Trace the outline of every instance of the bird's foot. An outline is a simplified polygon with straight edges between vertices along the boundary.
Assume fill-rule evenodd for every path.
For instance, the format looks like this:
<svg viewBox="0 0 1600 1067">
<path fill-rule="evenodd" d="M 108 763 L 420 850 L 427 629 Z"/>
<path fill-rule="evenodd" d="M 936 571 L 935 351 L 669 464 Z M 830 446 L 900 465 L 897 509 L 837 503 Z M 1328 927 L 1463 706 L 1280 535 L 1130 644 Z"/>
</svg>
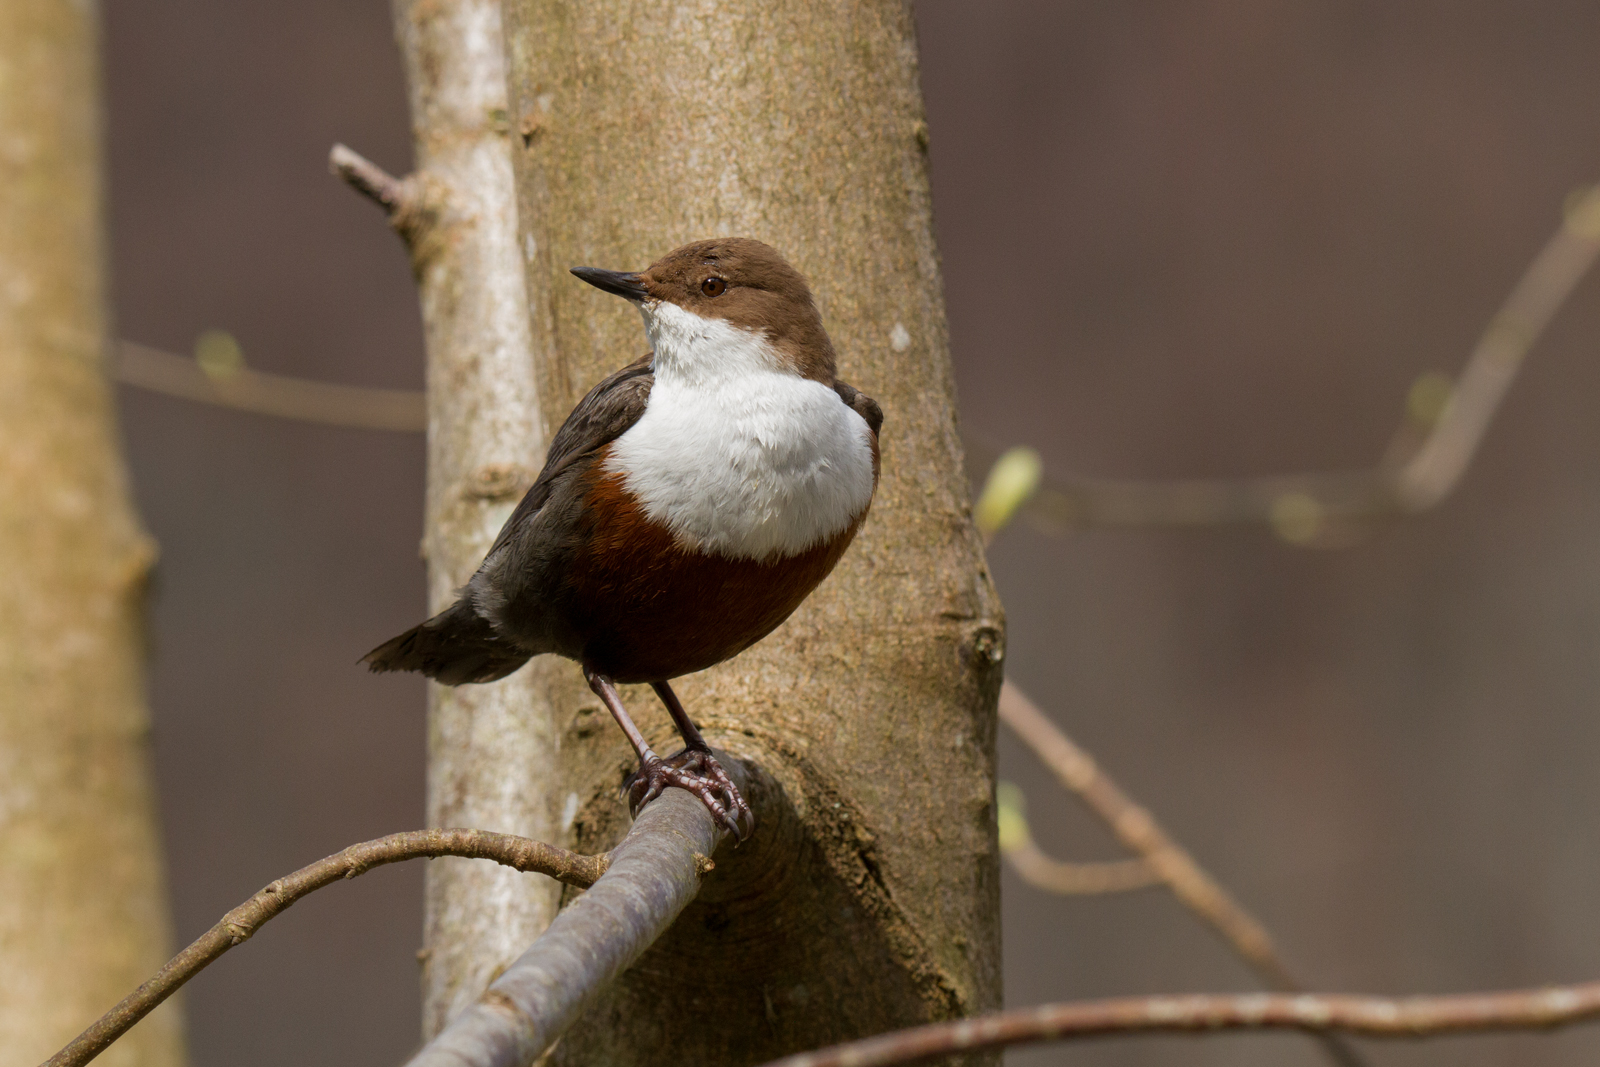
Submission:
<svg viewBox="0 0 1600 1067">
<path fill-rule="evenodd" d="M 666 758 L 648 757 L 625 785 L 631 813 L 636 815 L 642 807 L 671 785 L 690 791 L 703 802 L 718 825 L 732 834 L 737 842 L 743 842 L 754 829 L 754 813 L 708 748 L 690 747 Z"/>
</svg>

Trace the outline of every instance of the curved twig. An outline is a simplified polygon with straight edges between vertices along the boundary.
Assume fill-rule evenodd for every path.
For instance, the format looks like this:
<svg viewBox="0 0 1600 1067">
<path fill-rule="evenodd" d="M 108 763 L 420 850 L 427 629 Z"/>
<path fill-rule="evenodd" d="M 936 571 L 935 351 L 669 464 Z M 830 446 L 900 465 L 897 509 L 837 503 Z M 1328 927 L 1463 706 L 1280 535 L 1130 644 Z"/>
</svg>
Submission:
<svg viewBox="0 0 1600 1067">
<path fill-rule="evenodd" d="M 1039 757 L 1065 787 L 1080 797 L 1126 847 L 1140 856 L 1181 901 L 1217 931 L 1269 985 L 1286 991 L 1302 988 L 1278 956 L 1267 931 L 1179 846 L 1167 835 L 1149 812 L 1134 802 L 1098 766 L 1092 757 L 1069 739 L 1018 687 L 1006 680 L 1001 689 L 999 716 Z"/>
<path fill-rule="evenodd" d="M 1600 982 L 1568 987 L 1432 997 L 1386 998 L 1349 995 L 1293 994 L 1177 995 L 1054 1004 L 904 1030 L 770 1062 L 763 1067 L 880 1067 L 921 1062 L 952 1054 L 1078 1037 L 1156 1033 L 1214 1033 L 1224 1031 L 1298 1030 L 1323 1035 L 1339 1033 L 1391 1038 L 1418 1038 L 1477 1031 L 1543 1029 L 1583 1022 L 1600 1015 Z"/>
<path fill-rule="evenodd" d="M 1002 854 L 1023 881 L 1034 888 L 1063 895 L 1095 895 L 1125 892 L 1163 884 L 1162 879 L 1144 858 L 1108 861 L 1059 861 L 1045 853 L 1033 840 L 1026 814 L 1026 800 L 1021 790 L 1011 782 L 1002 781 L 997 784 L 999 846 Z"/>
<path fill-rule="evenodd" d="M 1417 514 L 1432 508 L 1454 491 L 1473 459 L 1524 358 L 1600 254 L 1600 189 L 1599 185 L 1576 197 L 1557 231 L 1537 255 L 1485 329 L 1453 387 L 1443 382 L 1442 409 L 1411 413 L 1398 430 L 1383 461 L 1371 469 L 1278 475 L 1239 479 L 1194 479 L 1167 481 L 1079 478 L 1038 480 L 1007 509 L 991 509 L 990 534 L 1019 510 L 1048 532 L 1093 526 L 1183 526 L 1267 523 L 1290 543 L 1336 546 L 1349 540 L 1339 536 L 1338 523 Z"/>
<path fill-rule="evenodd" d="M 1558 230 L 1532 262 L 1479 339 L 1440 418 L 1422 446 L 1394 470 L 1388 481 L 1402 511 L 1413 513 L 1433 507 L 1454 488 L 1472 460 L 1493 417 L 1526 355 L 1600 253 L 1600 189 L 1599 185 L 1575 199 Z"/>
<path fill-rule="evenodd" d="M 1100 895 L 1133 891 L 1163 884 L 1162 880 L 1146 860 L 1138 858 L 1118 861 L 1059 861 L 1043 852 L 1032 840 L 1005 851 L 1005 857 L 1020 878 L 1034 888 L 1062 895 Z"/>
<path fill-rule="evenodd" d="M 307 894 L 339 880 L 355 877 L 374 867 L 416 858 L 450 856 L 492 860 L 520 871 L 542 873 L 570 885 L 589 887 L 607 870 L 611 855 L 585 856 L 523 837 L 470 829 L 432 829 L 399 833 L 357 844 L 273 882 L 227 914 L 141 986 L 50 1059 L 42 1067 L 77 1067 L 90 1061 L 208 964 L 253 935 L 264 923 Z"/>
<path fill-rule="evenodd" d="M 700 800 L 682 789 L 670 788 L 641 811 L 627 837 L 613 850 L 608 870 L 584 895 L 560 912 L 544 933 L 490 985 L 475 1003 L 457 1016 L 406 1067 L 524 1067 L 546 1051 L 602 992 L 657 939 L 698 892 L 702 877 L 714 867 L 709 857 L 724 835 Z M 723 766 L 738 777 L 739 764 L 725 757 Z"/>
<path fill-rule="evenodd" d="M 1298 992 L 1304 988 L 1279 957 L 1266 930 L 1180 846 L 1168 836 L 1149 812 L 1134 802 L 1018 688 L 1006 680 L 1001 688 L 999 717 L 1033 750 L 1066 788 L 1078 795 L 1175 895 L 1178 900 L 1213 928 L 1269 986 L 1281 991 Z M 1325 1052 L 1341 1067 L 1358 1067 L 1365 1061 L 1343 1036 L 1329 1033 L 1316 1035 Z"/>
</svg>

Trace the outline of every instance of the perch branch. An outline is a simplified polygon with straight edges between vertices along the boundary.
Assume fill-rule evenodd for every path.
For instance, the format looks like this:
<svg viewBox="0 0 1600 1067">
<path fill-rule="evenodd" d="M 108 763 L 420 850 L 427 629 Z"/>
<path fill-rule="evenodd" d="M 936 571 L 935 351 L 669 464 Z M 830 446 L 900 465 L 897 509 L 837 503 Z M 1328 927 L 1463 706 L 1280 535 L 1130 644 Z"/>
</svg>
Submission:
<svg viewBox="0 0 1600 1067">
<path fill-rule="evenodd" d="M 1343 543 L 1338 524 L 1420 513 L 1437 505 L 1458 486 L 1525 357 L 1600 253 L 1600 189 L 1599 185 L 1574 198 L 1558 230 L 1532 262 L 1478 340 L 1454 386 L 1442 383 L 1442 411 L 1412 414 L 1400 426 L 1383 461 L 1372 469 L 1268 476 L 1259 478 L 1158 481 L 1075 478 L 1052 482 L 1036 479 L 1025 495 L 1003 510 L 990 509 L 992 535 L 994 518 L 1007 519 L 1020 510 L 1049 531 L 1094 526 L 1185 526 L 1267 522 L 1287 541 L 1310 545 Z"/>
<path fill-rule="evenodd" d="M 1213 1033 L 1232 1030 L 1297 1030 L 1324 1035 L 1338 1033 L 1387 1038 L 1418 1038 L 1479 1031 L 1545 1029 L 1587 1021 L 1600 1014 L 1600 982 L 1567 987 L 1432 997 L 1386 998 L 1348 995 L 1292 994 L 1176 995 L 1065 1003 L 1015 1010 L 979 1018 L 923 1026 L 773 1061 L 763 1067 L 881 1067 L 922 1062 L 947 1055 L 1069 1038 L 1148 1033 Z"/>
<path fill-rule="evenodd" d="M 127 341 L 119 341 L 116 348 L 114 376 L 123 383 L 185 399 L 281 417 L 354 428 L 417 432 L 427 428 L 423 393 L 415 391 L 355 387 L 263 373 L 240 367 L 223 376 L 209 376 L 197 361 Z"/>
<path fill-rule="evenodd" d="M 207 965 L 254 934 L 266 922 L 304 896 L 333 882 L 358 876 L 374 867 L 416 858 L 446 856 L 486 859 L 526 872 L 542 873 L 570 885 L 588 887 L 607 870 L 610 855 L 584 856 L 523 837 L 470 829 L 429 829 L 395 834 L 351 846 L 273 882 L 230 912 L 153 976 L 45 1063 L 44 1067 L 77 1067 L 86 1064 Z"/>
<path fill-rule="evenodd" d="M 544 933 L 466 1009 L 410 1061 L 407 1067 L 524 1067 L 546 1051 L 595 999 L 660 936 L 697 893 L 703 876 L 713 867 L 709 858 L 723 835 L 702 802 L 686 791 L 671 787 L 642 810 L 625 840 L 613 850 L 607 871 L 584 895 L 560 912 Z M 724 766 L 735 776 L 739 764 L 725 757 Z"/>
<path fill-rule="evenodd" d="M 1298 990 L 1300 985 L 1277 956 L 1268 933 L 1160 827 L 1150 813 L 1135 803 L 1015 685 L 1008 681 L 1003 684 L 999 704 L 1000 718 L 1033 750 L 1065 787 L 1080 797 L 1124 845 L 1139 856 L 1187 907 L 1212 926 L 1267 983 L 1277 989 Z"/>
</svg>

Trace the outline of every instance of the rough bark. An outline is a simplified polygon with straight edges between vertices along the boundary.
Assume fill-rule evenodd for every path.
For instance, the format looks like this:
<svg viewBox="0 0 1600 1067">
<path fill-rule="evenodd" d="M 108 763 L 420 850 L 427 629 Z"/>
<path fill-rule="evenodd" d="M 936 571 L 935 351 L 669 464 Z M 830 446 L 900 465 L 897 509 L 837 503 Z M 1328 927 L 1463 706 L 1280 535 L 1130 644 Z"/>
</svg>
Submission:
<svg viewBox="0 0 1600 1067">
<path fill-rule="evenodd" d="M 544 438 L 518 254 L 499 4 L 494 0 L 395 0 L 396 29 L 407 72 L 418 168 L 392 221 L 409 243 L 418 280 L 427 347 L 428 453 L 425 553 L 429 567 L 430 606 L 441 610 L 471 574 L 538 469 Z M 558 738 L 543 691 L 549 667 L 538 662 L 497 684 L 451 689 L 430 685 L 427 817 L 431 826 L 471 826 L 560 843 L 560 800 L 546 784 L 557 779 Z M 550 923 L 559 901 L 559 885 L 465 860 L 442 859 L 430 865 L 427 882 L 423 979 L 425 1034 L 431 1036 L 466 1005 Z"/>
<path fill-rule="evenodd" d="M 773 243 L 811 279 L 845 378 L 880 400 L 886 412 L 883 476 L 871 517 L 837 571 L 777 633 L 735 660 L 678 684 L 684 700 L 712 743 L 745 759 L 762 795 L 756 841 L 718 854 L 718 870 L 675 926 L 564 1039 L 554 1063 L 629 1064 L 660 1059 L 740 1065 L 870 1032 L 990 1009 L 999 1002 L 997 855 L 991 769 L 1004 623 L 971 522 L 954 411 L 938 262 L 932 237 L 924 124 L 910 11 L 901 0 L 818 1 L 726 0 L 664 8 L 641 0 L 513 0 L 505 6 L 520 218 L 534 339 L 546 422 L 558 420 L 591 384 L 644 349 L 637 314 L 567 275 L 574 264 L 634 270 L 689 239 L 740 233 Z M 625 824 L 615 787 L 633 757 L 571 669 L 558 673 L 563 790 L 579 798 L 577 841 L 586 849 L 612 844 Z M 667 717 L 645 690 L 625 694 L 653 745 L 673 748 Z"/>
<path fill-rule="evenodd" d="M 131 511 L 108 382 L 98 90 L 98 12 L 94 5 L 51 0 L 14 0 L 0 5 L 0 1064 L 21 1067 L 42 1061 L 162 963 L 168 947 L 168 923 L 147 748 L 142 593 L 156 550 Z M 169 1066 L 183 1062 L 179 1016 L 172 1005 L 153 1015 L 107 1058 L 107 1063 Z"/>
</svg>

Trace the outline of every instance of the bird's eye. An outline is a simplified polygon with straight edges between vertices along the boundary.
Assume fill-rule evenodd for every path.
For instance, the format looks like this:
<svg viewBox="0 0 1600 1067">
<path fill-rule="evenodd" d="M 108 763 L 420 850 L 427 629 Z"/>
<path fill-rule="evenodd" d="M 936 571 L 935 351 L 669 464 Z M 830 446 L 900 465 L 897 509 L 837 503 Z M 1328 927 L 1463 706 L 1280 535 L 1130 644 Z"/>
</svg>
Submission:
<svg viewBox="0 0 1600 1067">
<path fill-rule="evenodd" d="M 727 284 L 724 279 L 714 276 L 706 278 L 700 286 L 702 293 L 708 297 L 716 297 L 722 294 L 727 288 Z"/>
</svg>

